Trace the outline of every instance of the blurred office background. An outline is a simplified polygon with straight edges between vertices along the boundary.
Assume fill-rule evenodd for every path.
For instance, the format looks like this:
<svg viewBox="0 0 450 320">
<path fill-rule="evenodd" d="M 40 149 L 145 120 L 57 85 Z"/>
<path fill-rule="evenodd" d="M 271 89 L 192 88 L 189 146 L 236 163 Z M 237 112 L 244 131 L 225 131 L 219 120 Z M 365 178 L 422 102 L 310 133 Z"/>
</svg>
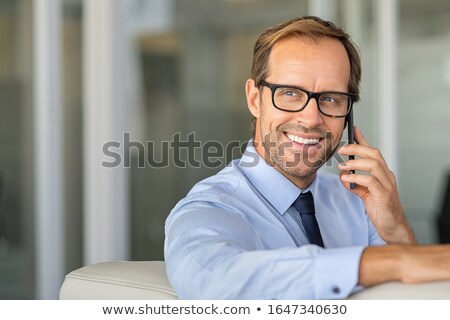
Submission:
<svg viewBox="0 0 450 320">
<path fill-rule="evenodd" d="M 205 165 L 180 167 L 171 162 L 165 168 L 140 167 L 139 146 L 130 144 L 130 167 L 103 168 L 101 163 L 114 159 L 102 153 L 102 146 L 110 140 L 122 143 L 117 150 L 124 158 L 124 133 L 129 133 L 130 142 L 154 142 L 154 152 L 145 146 L 153 160 L 160 161 L 168 154 L 163 142 L 173 140 L 178 131 L 183 142 L 192 133 L 203 144 L 213 140 L 225 145 L 231 141 L 243 143 L 250 137 L 251 127 L 244 94 L 244 84 L 249 74 L 253 44 L 258 35 L 268 26 L 299 15 L 317 14 L 345 27 L 360 47 L 363 64 L 362 100 L 355 108 L 356 122 L 374 146 L 381 148 L 396 174 L 405 210 L 421 243 L 436 243 L 440 241 L 437 224 L 450 167 L 450 2 L 445 0 L 87 0 L 0 0 L 0 299 L 55 299 L 65 274 L 85 264 L 115 259 L 163 260 L 164 220 L 171 209 L 196 181 L 217 171 L 228 161 L 239 156 L 237 149 L 219 158 L 221 164 L 212 168 Z M 201 151 L 197 148 L 196 159 L 202 160 Z M 187 159 L 182 151 L 179 158 Z"/>
</svg>

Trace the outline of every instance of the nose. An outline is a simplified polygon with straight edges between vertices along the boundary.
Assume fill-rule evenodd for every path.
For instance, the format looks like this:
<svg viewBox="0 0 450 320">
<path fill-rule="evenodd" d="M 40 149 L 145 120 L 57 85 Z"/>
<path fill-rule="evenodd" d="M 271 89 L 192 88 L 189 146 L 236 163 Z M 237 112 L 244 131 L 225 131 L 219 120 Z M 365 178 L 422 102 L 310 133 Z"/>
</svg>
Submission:
<svg viewBox="0 0 450 320">
<path fill-rule="evenodd" d="M 323 124 L 323 116 L 319 110 L 318 103 L 318 102 L 315 97 L 312 97 L 308 102 L 304 109 L 303 110 L 296 113 L 296 115 L 297 121 L 307 128 L 314 128 L 322 124 Z"/>
</svg>

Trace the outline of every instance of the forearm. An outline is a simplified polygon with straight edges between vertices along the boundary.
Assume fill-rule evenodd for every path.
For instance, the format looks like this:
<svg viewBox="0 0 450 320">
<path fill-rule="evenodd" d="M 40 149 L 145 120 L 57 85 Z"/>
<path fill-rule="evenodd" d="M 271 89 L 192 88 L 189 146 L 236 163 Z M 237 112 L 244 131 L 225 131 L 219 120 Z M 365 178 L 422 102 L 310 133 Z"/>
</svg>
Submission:
<svg viewBox="0 0 450 320">
<path fill-rule="evenodd" d="M 396 225 L 395 230 L 389 236 L 385 236 L 384 239 L 388 244 L 395 245 L 417 245 L 416 238 L 413 231 L 408 222 L 402 213 L 400 218 Z"/>
<path fill-rule="evenodd" d="M 360 262 L 359 276 L 358 283 L 363 286 L 368 287 L 390 281 L 395 281 L 400 280 L 399 270 L 401 262 L 399 257 L 399 253 L 401 250 L 399 246 L 391 245 L 385 246 L 367 247 L 362 254 Z"/>
<path fill-rule="evenodd" d="M 407 283 L 413 283 L 446 280 L 450 280 L 450 245 L 433 245 L 425 246 L 403 245 L 386 245 L 388 246 L 372 247 L 366 248 L 361 256 L 359 274 L 359 284 L 368 287 L 390 281 L 399 281 Z"/>
<path fill-rule="evenodd" d="M 412 229 L 406 221 L 404 231 L 403 230 L 403 235 L 401 235 L 400 240 L 398 243 L 399 244 L 403 243 L 404 244 L 416 245 L 418 244 L 416 238 Z"/>
</svg>

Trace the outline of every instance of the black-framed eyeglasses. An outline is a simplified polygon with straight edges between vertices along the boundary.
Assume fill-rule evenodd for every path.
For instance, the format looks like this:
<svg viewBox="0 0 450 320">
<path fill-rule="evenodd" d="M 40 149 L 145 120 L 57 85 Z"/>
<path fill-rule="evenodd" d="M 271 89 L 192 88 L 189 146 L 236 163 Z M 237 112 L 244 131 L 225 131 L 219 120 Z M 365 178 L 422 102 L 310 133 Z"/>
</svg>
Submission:
<svg viewBox="0 0 450 320">
<path fill-rule="evenodd" d="M 279 84 L 272 84 L 262 80 L 261 85 L 270 88 L 272 95 L 272 102 L 275 108 L 288 112 L 298 112 L 303 110 L 312 98 L 316 99 L 318 106 L 320 112 L 326 116 L 337 118 L 346 117 L 350 111 L 354 103 L 357 99 L 358 95 L 349 93 L 337 92 L 312 92 L 298 87 Z"/>
</svg>

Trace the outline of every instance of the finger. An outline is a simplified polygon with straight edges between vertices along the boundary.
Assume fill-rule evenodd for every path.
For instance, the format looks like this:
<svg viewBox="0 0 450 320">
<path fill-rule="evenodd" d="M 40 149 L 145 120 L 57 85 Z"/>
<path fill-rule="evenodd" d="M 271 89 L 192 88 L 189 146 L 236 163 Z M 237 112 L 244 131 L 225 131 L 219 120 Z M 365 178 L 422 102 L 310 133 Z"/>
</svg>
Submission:
<svg viewBox="0 0 450 320">
<path fill-rule="evenodd" d="M 362 199 L 364 199 L 367 195 L 371 194 L 377 197 L 383 194 L 384 191 L 386 190 L 375 177 L 369 175 L 351 174 L 344 174 L 340 177 L 342 181 L 348 183 L 355 183 L 360 186 L 366 187 L 368 191 L 364 194 L 361 195 Z"/>
<path fill-rule="evenodd" d="M 362 158 L 369 158 L 383 160 L 383 162 L 385 162 L 383 157 L 380 151 L 376 148 L 355 144 L 348 144 L 350 145 L 345 145 L 338 150 L 338 153 L 342 155 L 354 155 L 358 156 Z"/>
<path fill-rule="evenodd" d="M 395 181 L 392 177 L 391 172 L 387 167 L 385 167 L 383 163 L 376 159 L 365 159 L 361 158 L 356 160 L 349 160 L 344 163 L 340 163 L 338 166 L 340 170 L 351 171 L 351 170 L 355 171 L 355 170 L 367 172 L 371 174 L 383 185 L 385 185 L 388 190 L 393 190 L 394 182 Z"/>
<path fill-rule="evenodd" d="M 382 169 L 379 162 L 374 159 L 370 159 L 361 158 L 354 160 L 350 160 L 343 162 L 338 165 L 340 170 L 356 170 L 368 172 L 372 173 L 372 174 Z"/>
<path fill-rule="evenodd" d="M 366 150 L 365 154 L 369 155 L 370 154 L 370 150 L 373 149 L 363 135 L 359 127 L 354 125 L 355 140 L 357 143 L 357 145 L 362 146 L 367 148 L 361 150 Z M 342 149 L 343 154 L 350 155 L 354 155 L 356 151 L 358 149 L 355 144 L 348 144 L 341 147 L 342 148 L 338 151 L 340 154 Z"/>
<path fill-rule="evenodd" d="M 368 190 L 366 187 L 355 184 L 355 188 L 353 189 L 351 189 L 350 184 L 350 182 L 346 182 L 346 178 L 342 178 L 345 176 L 350 175 L 354 175 L 344 171 L 340 173 L 340 176 L 341 182 L 347 190 L 357 195 L 362 198 L 363 198 L 365 194 L 368 194 Z"/>
<path fill-rule="evenodd" d="M 379 150 L 375 148 L 353 144 L 351 145 L 347 145 L 342 147 L 338 152 L 341 155 L 355 155 L 359 157 L 356 161 L 363 159 L 369 159 L 376 160 L 378 163 L 375 165 L 382 167 L 386 175 L 391 183 L 395 183 L 395 175 L 391 171 L 388 166 L 384 158 Z M 348 161 L 353 161 L 352 159 Z M 363 169 L 362 169 L 364 171 L 368 171 Z"/>
<path fill-rule="evenodd" d="M 355 140 L 357 143 L 357 144 L 370 147 L 370 145 L 368 141 L 367 141 L 362 133 L 362 132 L 358 126 L 354 126 Z"/>
</svg>

